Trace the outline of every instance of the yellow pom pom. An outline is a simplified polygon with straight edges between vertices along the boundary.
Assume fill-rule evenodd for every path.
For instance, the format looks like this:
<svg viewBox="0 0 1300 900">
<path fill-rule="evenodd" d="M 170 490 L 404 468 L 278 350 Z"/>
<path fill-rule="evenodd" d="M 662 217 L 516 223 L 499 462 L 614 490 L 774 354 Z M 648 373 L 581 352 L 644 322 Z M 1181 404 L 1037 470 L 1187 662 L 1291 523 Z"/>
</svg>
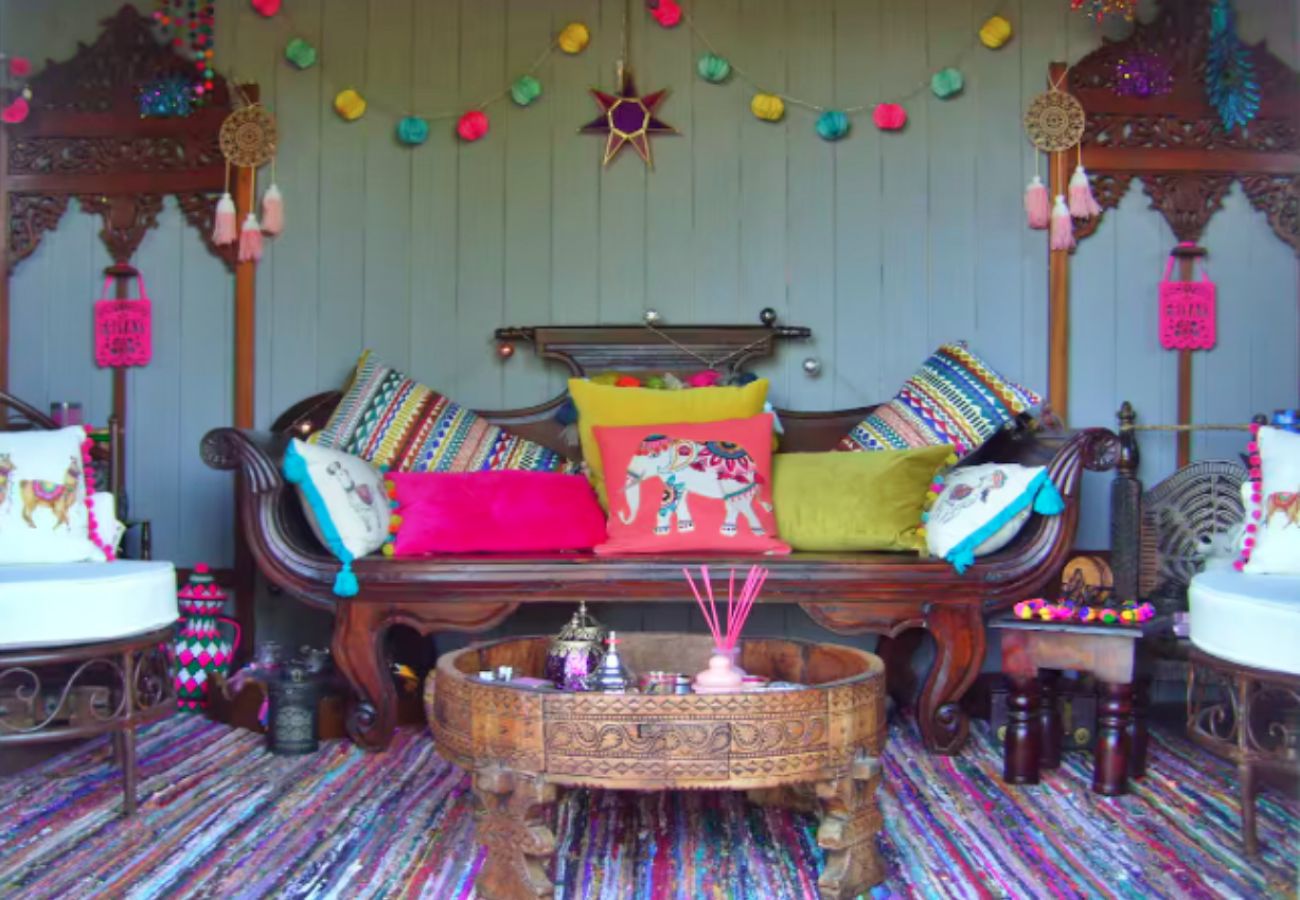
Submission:
<svg viewBox="0 0 1300 900">
<path fill-rule="evenodd" d="M 990 49 L 997 49 L 1003 46 L 1011 39 L 1013 32 L 1012 26 L 1008 19 L 1001 16 L 993 16 L 985 22 L 979 31 L 979 37 L 982 43 Z"/>
<path fill-rule="evenodd" d="M 383 556 L 387 558 L 392 558 L 394 555 L 394 546 L 392 542 L 387 542 L 382 545 L 381 551 Z"/>
<path fill-rule="evenodd" d="M 958 457 L 954 454 L 950 453 L 944 460 L 944 465 L 949 466 L 955 466 L 959 461 Z"/>
<path fill-rule="evenodd" d="M 367 107 L 365 99 L 356 91 L 352 89 L 347 89 L 338 93 L 334 100 L 334 108 L 338 115 L 346 121 L 355 121 L 363 116 Z"/>
<path fill-rule="evenodd" d="M 567 54 L 578 54 L 588 46 L 590 39 L 590 33 L 587 27 L 579 22 L 574 22 L 565 26 L 557 37 L 556 41 L 559 48 Z"/>
<path fill-rule="evenodd" d="M 761 120 L 772 122 L 780 121 L 784 117 L 785 108 L 784 103 L 779 96 L 771 94 L 757 93 L 751 101 L 751 110 L 754 116 Z"/>
</svg>

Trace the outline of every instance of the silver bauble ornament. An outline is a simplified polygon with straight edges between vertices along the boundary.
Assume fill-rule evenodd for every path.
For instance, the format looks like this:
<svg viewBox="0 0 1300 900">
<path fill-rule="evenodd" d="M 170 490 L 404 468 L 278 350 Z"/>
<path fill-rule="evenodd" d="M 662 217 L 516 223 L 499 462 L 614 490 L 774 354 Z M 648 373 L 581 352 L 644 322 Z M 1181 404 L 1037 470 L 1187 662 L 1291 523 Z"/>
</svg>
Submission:
<svg viewBox="0 0 1300 900">
<path fill-rule="evenodd" d="M 775 324 L 777 317 L 776 311 L 770 307 L 766 307 L 761 310 L 760 315 L 760 322 L 765 326 L 769 327 Z"/>
<path fill-rule="evenodd" d="M 803 360 L 802 367 L 806 374 L 812 377 L 816 377 L 820 375 L 822 370 L 822 364 L 819 358 L 813 357 L 808 357 Z"/>
<path fill-rule="evenodd" d="M 643 315 L 644 324 L 652 326 L 656 326 L 660 324 L 662 320 L 661 314 L 656 309 L 646 309 Z"/>
</svg>

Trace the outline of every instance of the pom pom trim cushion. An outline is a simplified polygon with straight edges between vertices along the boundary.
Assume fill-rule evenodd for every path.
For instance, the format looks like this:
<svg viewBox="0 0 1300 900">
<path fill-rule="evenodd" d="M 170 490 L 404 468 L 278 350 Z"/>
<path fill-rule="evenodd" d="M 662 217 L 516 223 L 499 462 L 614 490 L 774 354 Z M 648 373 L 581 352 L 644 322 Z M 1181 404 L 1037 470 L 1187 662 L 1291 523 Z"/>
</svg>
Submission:
<svg viewBox="0 0 1300 900">
<path fill-rule="evenodd" d="M 1246 515 L 1241 554 L 1233 567 L 1248 574 L 1300 575 L 1300 435 L 1277 427 L 1252 425 L 1252 438 L 1247 447 L 1249 478 L 1242 489 Z"/>
<path fill-rule="evenodd" d="M 996 552 L 1012 540 L 1033 511 L 1043 515 L 1057 515 L 1065 509 L 1064 502 L 1044 467 L 1029 467 L 1013 464 L 992 463 L 958 469 L 948 473 L 933 508 L 925 513 L 927 546 L 931 554 L 949 561 L 959 573 L 964 573 L 978 556 Z"/>
<path fill-rule="evenodd" d="M 0 433 L 0 563 L 54 563 L 113 560 L 116 554 L 112 543 L 106 540 L 114 514 L 111 508 L 102 513 L 108 518 L 101 524 L 95 498 L 91 450 L 93 443 L 85 426 L 71 426 L 55 430 L 38 430 Z"/>
<path fill-rule="evenodd" d="M 387 470 L 449 472 L 516 469 L 538 471 L 577 471 L 576 464 L 551 449 L 508 432 L 381 361 L 369 349 L 363 353 L 339 403 L 325 428 L 310 437 L 311 443 L 349 453 Z"/>
<path fill-rule="evenodd" d="M 893 399 L 877 408 L 842 440 L 839 449 L 876 451 L 942 444 L 951 444 L 960 459 L 970 455 L 1003 428 L 1013 423 L 1017 417 L 1040 405 L 1043 399 L 1035 393 L 1005 378 L 962 343 L 942 345 L 902 387 Z"/>
<path fill-rule="evenodd" d="M 393 512 L 390 522 L 391 537 L 382 550 L 386 556 L 406 557 L 437 553 L 520 552 L 588 550 L 605 540 L 605 517 L 585 476 L 542 472 L 503 471 L 464 473 L 389 473 L 385 482 Z"/>
</svg>

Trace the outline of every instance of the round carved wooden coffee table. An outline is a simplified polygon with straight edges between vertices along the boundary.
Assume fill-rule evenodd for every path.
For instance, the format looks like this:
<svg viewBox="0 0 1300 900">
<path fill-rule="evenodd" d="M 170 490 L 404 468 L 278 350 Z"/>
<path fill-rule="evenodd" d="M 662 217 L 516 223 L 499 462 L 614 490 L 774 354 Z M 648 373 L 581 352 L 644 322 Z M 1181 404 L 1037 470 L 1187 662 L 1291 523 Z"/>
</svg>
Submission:
<svg viewBox="0 0 1300 900">
<path fill-rule="evenodd" d="M 885 735 L 884 666 L 878 657 L 846 646 L 761 638 L 743 642 L 739 665 L 752 674 L 808 686 L 802 689 L 713 695 L 664 695 L 573 693 L 480 680 L 477 673 L 508 664 L 518 676 L 542 676 L 549 638 L 511 638 L 443 655 L 426 681 L 424 701 L 439 754 L 472 773 L 480 839 L 489 849 L 476 883 L 477 895 L 490 900 L 548 897 L 554 893 L 547 869 L 557 841 L 548 821 L 558 786 L 651 791 L 686 789 L 748 791 L 755 801 L 815 809 L 819 814 L 818 844 L 826 850 L 826 866 L 818 881 L 823 898 L 854 898 L 884 877 L 875 841 L 882 820 L 876 803 Z M 625 635 L 619 649 L 632 672 L 658 670 L 696 672 L 704 667 L 713 647 L 707 636 L 645 633 Z"/>
</svg>

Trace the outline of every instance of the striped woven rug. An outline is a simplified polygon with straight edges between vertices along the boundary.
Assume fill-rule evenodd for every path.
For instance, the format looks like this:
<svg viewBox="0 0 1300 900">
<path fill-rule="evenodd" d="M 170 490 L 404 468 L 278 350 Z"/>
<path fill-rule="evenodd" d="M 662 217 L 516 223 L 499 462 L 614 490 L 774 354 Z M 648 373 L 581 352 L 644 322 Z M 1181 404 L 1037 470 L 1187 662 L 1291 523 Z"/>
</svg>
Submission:
<svg viewBox="0 0 1300 900">
<path fill-rule="evenodd" d="M 275 757 L 265 751 L 260 736 L 179 715 L 141 733 L 141 811 L 132 822 L 119 819 L 120 783 L 104 741 L 90 743 L 12 778 L 0 779 L 0 897 L 387 897 L 470 898 L 483 852 L 476 846 L 467 777 L 438 758 L 428 732 L 405 729 L 388 753 L 371 755 L 336 740 L 309 757 Z M 1294 897 L 1300 830 L 1300 803 L 1275 791 L 1262 792 L 1258 805 L 1263 859 L 1252 866 L 1241 856 L 1233 769 L 1178 737 L 1154 734 L 1149 775 L 1130 796 L 1110 800 L 1089 793 L 1090 756 L 1073 754 L 1038 787 L 1005 789 L 1000 780 L 1000 755 L 980 722 L 965 754 L 955 759 L 927 756 L 910 718 L 891 726 L 882 803 L 887 828 L 880 841 L 890 877 L 873 897 Z M 557 898 L 632 898 L 813 898 L 820 861 L 811 817 L 748 806 L 740 795 L 711 793 L 635 794 L 567 791 L 558 808 Z"/>
</svg>

